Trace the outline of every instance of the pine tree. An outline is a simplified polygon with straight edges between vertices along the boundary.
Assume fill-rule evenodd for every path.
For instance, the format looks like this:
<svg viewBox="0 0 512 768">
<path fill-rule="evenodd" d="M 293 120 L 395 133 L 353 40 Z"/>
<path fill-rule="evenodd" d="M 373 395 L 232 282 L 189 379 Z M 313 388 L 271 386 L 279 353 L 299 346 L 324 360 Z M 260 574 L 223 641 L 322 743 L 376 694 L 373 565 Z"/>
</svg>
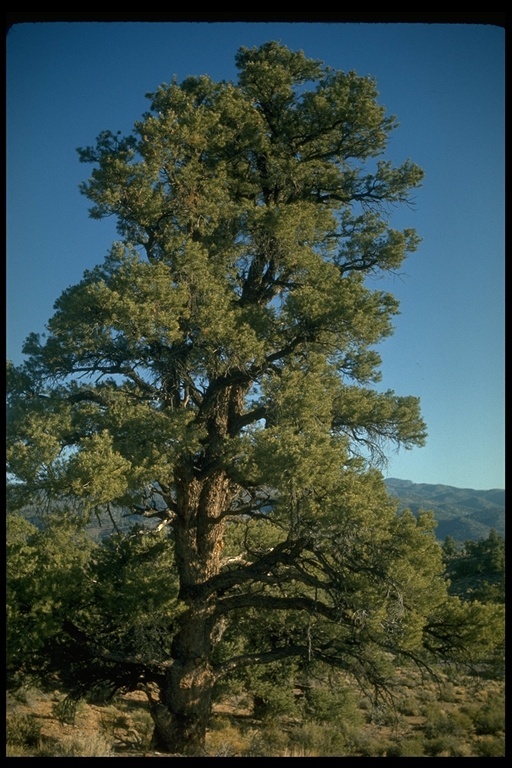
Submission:
<svg viewBox="0 0 512 768">
<path fill-rule="evenodd" d="M 385 679 L 383 663 L 389 652 L 421 655 L 428 644 L 429 618 L 446 600 L 441 553 L 428 522 L 399 515 L 386 493 L 378 467 L 389 444 L 409 448 L 423 444 L 426 434 L 417 398 L 378 390 L 380 357 L 375 347 L 392 332 L 397 299 L 370 284 L 369 277 L 396 271 L 420 242 L 413 229 L 393 230 L 387 214 L 391 206 L 408 202 L 424 173 L 409 159 L 396 168 L 382 156 L 396 122 L 379 103 L 374 79 L 338 71 L 272 42 L 237 52 L 238 83 L 214 82 L 205 76 L 162 85 L 149 97 L 150 108 L 127 137 L 105 130 L 92 147 L 79 150 L 81 161 L 93 164 L 92 176 L 82 187 L 94 218 L 116 216 L 119 238 L 103 262 L 60 295 L 45 338 L 32 334 L 25 343 L 26 363 L 9 369 L 9 462 L 11 503 L 20 505 L 33 497 L 77 498 L 89 511 L 116 505 L 157 518 L 168 531 L 181 602 L 156 662 L 141 650 L 137 674 L 128 680 L 118 672 L 130 660 L 112 652 L 117 636 L 76 617 L 66 625 L 67 635 L 90 665 L 110 652 L 109 671 L 126 686 L 155 684 L 158 695 L 152 701 L 157 743 L 174 753 L 201 754 L 215 685 L 235 668 L 294 656 L 365 672 L 378 683 Z M 235 648 L 236 629 L 254 616 L 266 621 L 277 614 L 290 616 L 288 641 L 263 639 L 261 649 Z M 175 582 L 167 559 L 158 572 L 162 587 Z"/>
</svg>

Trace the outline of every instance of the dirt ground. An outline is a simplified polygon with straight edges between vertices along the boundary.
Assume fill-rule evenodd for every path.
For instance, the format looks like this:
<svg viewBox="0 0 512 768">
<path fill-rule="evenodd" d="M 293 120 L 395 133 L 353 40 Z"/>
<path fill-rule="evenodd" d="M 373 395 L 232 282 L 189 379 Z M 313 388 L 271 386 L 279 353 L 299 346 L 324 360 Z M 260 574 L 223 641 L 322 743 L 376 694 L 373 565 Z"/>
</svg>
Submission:
<svg viewBox="0 0 512 768">
<path fill-rule="evenodd" d="M 111 757 L 167 757 L 171 756 L 148 749 L 142 749 L 140 742 L 149 738 L 150 721 L 148 716 L 143 718 L 141 727 L 141 714 L 147 713 L 147 700 L 143 693 L 136 692 L 123 697 L 122 706 L 79 703 L 73 722 L 65 722 L 56 715 L 56 708 L 63 697 L 57 692 L 48 694 L 30 690 L 20 697 L 7 696 L 7 717 L 13 714 L 34 716 L 41 730 L 42 741 L 48 745 L 80 740 L 86 745 L 98 740 L 98 734 L 105 733 L 105 742 L 111 743 L 112 749 Z"/>
<path fill-rule="evenodd" d="M 41 736 L 31 755 L 29 749 L 9 746 L 8 757 L 53 756 L 163 757 L 181 757 L 156 751 L 150 747 L 153 724 L 148 711 L 146 695 L 141 692 L 134 692 L 107 704 L 90 704 L 80 701 L 75 712 L 66 710 L 63 695 L 57 691 L 49 692 L 28 689 L 15 695 L 7 694 L 7 720 L 29 718 Z M 207 737 L 207 749 L 212 755 L 235 756 L 242 753 L 229 751 L 242 744 L 241 732 L 257 734 L 266 740 L 269 726 L 254 719 L 249 711 L 241 706 L 240 700 L 215 707 L 216 719 L 223 724 L 217 730 L 213 726 Z M 502 693 L 502 685 L 489 680 L 485 687 L 471 692 L 465 687 L 453 688 L 450 699 L 436 702 L 432 694 L 430 702 L 435 711 L 440 705 L 448 718 L 452 712 L 461 712 L 468 703 L 475 705 L 483 704 L 491 693 Z M 415 711 L 410 711 L 402 718 L 401 739 L 409 739 L 424 730 L 425 720 L 419 707 L 415 706 Z M 377 725 L 368 723 L 362 726 L 363 738 L 390 743 L 398 738 L 396 731 L 388 722 Z M 428 690 L 420 686 L 411 688 L 411 703 L 423 698 Z M 467 756 L 474 756 L 474 736 L 467 733 Z M 308 753 L 296 754 L 285 753 L 281 756 L 308 756 Z M 277 721 L 269 725 L 281 729 Z"/>
</svg>

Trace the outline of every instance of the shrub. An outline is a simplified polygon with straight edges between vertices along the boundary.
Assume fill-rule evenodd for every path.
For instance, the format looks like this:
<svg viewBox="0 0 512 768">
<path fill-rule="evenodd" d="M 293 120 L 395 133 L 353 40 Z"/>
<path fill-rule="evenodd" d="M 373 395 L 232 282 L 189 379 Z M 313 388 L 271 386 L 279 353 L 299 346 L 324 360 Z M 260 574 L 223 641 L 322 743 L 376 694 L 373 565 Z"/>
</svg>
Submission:
<svg viewBox="0 0 512 768">
<path fill-rule="evenodd" d="M 150 713 L 146 710 L 138 710 L 133 712 L 131 716 L 132 724 L 132 728 L 130 732 L 133 744 L 142 750 L 149 749 L 152 740 L 154 729 L 154 723 Z"/>
<path fill-rule="evenodd" d="M 424 708 L 423 713 L 427 720 L 424 729 L 425 736 L 430 739 L 436 739 L 437 737 L 450 736 L 461 736 L 465 734 L 471 734 L 473 731 L 473 723 L 471 717 L 466 713 L 462 711 L 453 711 L 448 713 L 444 710 L 430 704 L 429 706 Z"/>
<path fill-rule="evenodd" d="M 331 723 L 339 726 L 360 725 L 363 721 L 363 716 L 354 693 L 344 688 L 333 690 L 329 687 L 313 687 L 307 691 L 305 698 L 305 712 L 308 719 L 318 723 Z"/>
<path fill-rule="evenodd" d="M 26 748 L 37 748 L 41 740 L 41 727 L 35 715 L 29 714 L 14 713 L 8 718 L 7 722 L 6 737 L 8 745 Z"/>
<path fill-rule="evenodd" d="M 423 736 L 414 736 L 412 737 L 406 738 L 395 743 L 388 747 L 386 751 L 386 757 L 423 757 L 425 754 Z"/>
<path fill-rule="evenodd" d="M 502 697 L 498 695 L 492 695 L 489 699 L 475 714 L 474 718 L 475 730 L 477 734 L 486 735 L 494 735 L 505 730 L 505 714 L 504 701 Z"/>
<path fill-rule="evenodd" d="M 264 728 L 256 732 L 251 732 L 249 741 L 245 749 L 241 754 L 245 757 L 275 757 L 285 755 L 289 749 L 289 739 L 288 735 L 283 729 L 276 725 Z"/>
<path fill-rule="evenodd" d="M 68 697 L 56 702 L 52 706 L 52 713 L 57 720 L 62 724 L 67 724 L 74 725 L 75 723 L 77 714 L 83 707 L 83 701 Z"/>
<path fill-rule="evenodd" d="M 296 707 L 295 697 L 291 688 L 269 685 L 265 687 L 262 683 L 258 692 L 254 697 L 253 709 L 254 717 L 261 720 L 268 720 L 281 715 L 289 715 L 295 713 Z"/>
<path fill-rule="evenodd" d="M 107 706 L 101 713 L 99 720 L 100 732 L 107 738 L 128 747 L 134 747 L 143 751 L 149 748 L 154 730 L 154 724 L 150 714 L 147 710 L 136 710 L 129 713 L 122 711 L 122 704 Z"/>
<path fill-rule="evenodd" d="M 425 752 L 426 756 L 437 757 L 468 757 L 468 746 L 457 737 L 449 734 L 444 734 L 435 738 L 426 740 L 425 745 Z"/>
<path fill-rule="evenodd" d="M 211 730 L 208 731 L 206 743 L 207 755 L 211 757 L 229 757 L 254 756 L 254 753 L 250 751 L 252 740 L 254 737 L 252 731 L 247 734 L 242 733 L 242 731 L 223 718 L 217 718 L 213 721 Z"/>
<path fill-rule="evenodd" d="M 475 749 L 476 755 L 482 757 L 505 757 L 505 739 L 503 735 L 498 737 L 487 737 L 476 742 Z"/>
<path fill-rule="evenodd" d="M 362 734 L 358 737 L 353 739 L 350 754 L 352 754 L 363 757 L 381 757 L 386 755 L 389 747 L 389 743 L 378 735 Z"/>
<path fill-rule="evenodd" d="M 408 695 L 403 697 L 397 705 L 397 709 L 402 715 L 412 717 L 418 716 L 420 712 L 420 706 L 418 700 L 412 695 Z"/>
<path fill-rule="evenodd" d="M 62 739 L 50 755 L 37 755 L 40 756 L 73 757 L 108 757 L 112 756 L 112 745 L 101 733 L 91 734 L 84 734 L 78 733 L 78 734 Z"/>
<path fill-rule="evenodd" d="M 443 683 L 440 695 L 440 700 L 446 702 L 451 703 L 455 703 L 460 698 L 455 687 L 451 681 L 447 681 Z"/>
<path fill-rule="evenodd" d="M 14 706 L 17 704 L 24 704 L 31 707 L 43 700 L 47 700 L 53 697 L 53 694 L 51 694 L 42 690 L 36 686 L 27 683 L 18 687 L 8 690 L 7 695 L 7 705 L 11 704 Z"/>
<path fill-rule="evenodd" d="M 311 722 L 307 722 L 295 728 L 290 734 L 290 748 L 295 752 L 308 756 L 330 757 L 339 756 L 347 756 L 348 750 L 346 738 L 341 728 L 337 728 L 332 725 L 327 725 Z"/>
</svg>

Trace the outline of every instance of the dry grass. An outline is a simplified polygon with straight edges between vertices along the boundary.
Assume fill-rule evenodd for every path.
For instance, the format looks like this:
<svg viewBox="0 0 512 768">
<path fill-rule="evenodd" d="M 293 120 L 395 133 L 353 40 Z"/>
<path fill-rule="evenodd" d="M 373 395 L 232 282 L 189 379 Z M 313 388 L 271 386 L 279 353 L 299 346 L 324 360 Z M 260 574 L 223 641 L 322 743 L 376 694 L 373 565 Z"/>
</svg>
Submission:
<svg viewBox="0 0 512 768">
<path fill-rule="evenodd" d="M 356 723 L 352 725 L 335 721 L 313 722 L 285 716 L 266 722 L 258 721 L 234 699 L 217 706 L 207 738 L 206 756 L 229 757 L 272 756 L 276 757 L 379 756 L 487 756 L 504 756 L 504 685 L 496 681 L 468 681 L 463 687 L 447 683 L 441 687 L 422 684 L 415 677 L 410 679 L 395 710 L 372 711 L 367 702 L 359 704 Z M 25 690 L 7 696 L 7 757 L 45 756 L 82 757 L 169 757 L 150 748 L 152 725 L 143 693 L 133 693 L 108 704 L 80 703 L 74 712 L 63 705 L 63 696 L 58 692 L 44 693 L 35 689 Z"/>
</svg>

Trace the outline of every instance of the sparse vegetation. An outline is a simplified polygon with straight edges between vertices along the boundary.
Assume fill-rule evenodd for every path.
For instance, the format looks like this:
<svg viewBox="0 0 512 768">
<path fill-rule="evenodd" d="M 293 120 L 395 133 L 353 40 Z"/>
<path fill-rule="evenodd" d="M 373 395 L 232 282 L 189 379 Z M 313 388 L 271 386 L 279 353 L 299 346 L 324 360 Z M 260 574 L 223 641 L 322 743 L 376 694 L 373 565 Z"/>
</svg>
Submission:
<svg viewBox="0 0 512 768">
<path fill-rule="evenodd" d="M 15 713 L 7 719 L 7 743 L 14 747 L 32 748 L 33 749 L 39 746 L 41 739 L 41 725 L 35 715 L 23 713 L 19 714 Z"/>
<path fill-rule="evenodd" d="M 332 756 L 385 757 L 504 757 L 505 729 L 504 706 L 504 683 L 499 681 L 481 682 L 479 702 L 475 705 L 472 678 L 458 681 L 456 700 L 447 701 L 437 684 L 424 682 L 416 675 L 416 688 L 407 690 L 407 712 L 403 705 L 399 718 L 392 706 L 383 708 L 377 721 L 372 718 L 364 700 L 357 697 L 357 689 L 349 687 L 340 675 L 343 704 L 341 710 L 329 710 L 327 704 L 333 693 L 320 690 L 310 700 L 307 708 L 296 709 L 294 715 L 283 713 L 272 718 L 256 719 L 241 697 L 228 696 L 217 704 L 202 757 L 327 757 Z M 8 697 L 7 716 L 7 756 L 71 757 L 164 756 L 151 746 L 152 722 L 143 694 L 131 694 L 106 703 L 80 702 L 74 726 L 55 715 L 55 700 L 43 692 L 31 689 L 30 696 Z M 66 700 L 59 695 L 58 702 Z"/>
<path fill-rule="evenodd" d="M 225 679 L 216 691 L 214 711 L 201 755 L 218 757 L 313 756 L 387 756 L 391 757 L 438 756 L 502 756 L 504 748 L 505 717 L 504 703 L 503 657 L 497 653 L 494 664 L 484 675 L 455 676 L 450 667 L 435 668 L 436 679 L 423 678 L 415 666 L 396 666 L 391 676 L 396 686 L 393 699 L 374 699 L 372 695 L 363 696 L 349 674 L 323 667 L 313 660 L 302 665 L 292 662 L 248 668 L 245 675 Z M 80 698 L 74 698 L 65 690 L 56 690 L 50 684 L 40 690 L 32 682 L 31 666 L 20 687 L 18 674 L 9 676 L 7 739 L 7 756 L 132 756 L 157 755 L 152 745 L 153 721 L 144 692 L 113 696 L 111 688 L 100 684 Z M 116 538 L 106 539 L 94 556 L 98 574 L 106 572 L 108 588 L 98 606 L 106 617 L 118 616 L 118 628 L 130 639 L 136 632 L 139 645 L 155 646 L 155 622 L 158 592 L 144 570 L 146 563 L 166 557 L 166 549 L 150 537 Z M 52 526 L 39 530 L 10 518 L 8 546 L 15 553 L 9 567 L 16 567 L 10 586 L 13 594 L 33 599 L 32 626 L 37 635 L 40 615 L 43 629 L 49 626 L 45 613 L 37 609 L 39 599 L 41 606 L 57 604 L 62 612 L 67 608 L 55 591 L 49 604 L 46 595 L 47 583 L 56 584 L 47 563 Z M 83 539 L 74 537 L 70 528 L 65 535 L 52 540 L 53 563 L 58 575 L 70 568 L 76 584 L 84 584 L 84 576 L 76 572 L 76 550 L 84 552 Z M 466 559 L 469 550 L 478 564 L 478 553 L 482 552 L 486 564 L 490 553 L 501 549 L 491 541 L 448 551 L 450 568 L 457 570 L 457 558 Z M 255 647 L 271 633 L 284 634 L 277 618 L 269 617 L 268 623 L 244 628 Z M 116 585 L 124 570 L 129 576 L 131 587 L 130 601 L 122 602 Z M 27 566 L 38 562 L 42 558 L 44 576 L 39 583 Z M 73 594 L 68 586 L 59 595 L 68 601 Z M 22 612 L 15 610 L 12 615 L 24 626 Z M 25 634 L 19 647 L 25 649 L 31 638 Z M 487 566 L 475 568 L 476 576 L 488 572 Z M 491 557 L 496 572 L 504 565 Z M 137 593 L 146 609 L 138 612 Z M 11 628 L 11 637 L 16 640 L 17 622 Z M 289 621 L 284 628 L 288 633 L 295 628 Z M 70 564 L 63 569 L 63 553 Z M 11 598 L 10 608 L 19 605 Z"/>
</svg>

